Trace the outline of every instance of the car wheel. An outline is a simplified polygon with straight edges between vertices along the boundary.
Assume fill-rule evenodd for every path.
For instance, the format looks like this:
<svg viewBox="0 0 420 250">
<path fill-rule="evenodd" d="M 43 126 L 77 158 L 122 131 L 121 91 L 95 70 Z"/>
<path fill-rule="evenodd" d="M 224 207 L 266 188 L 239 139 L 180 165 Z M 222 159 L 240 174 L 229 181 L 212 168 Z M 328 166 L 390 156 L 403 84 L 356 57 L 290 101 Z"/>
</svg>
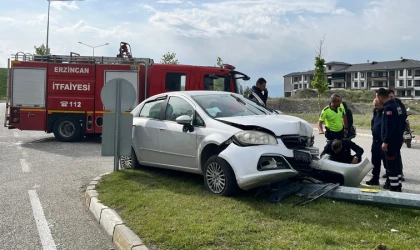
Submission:
<svg viewBox="0 0 420 250">
<path fill-rule="evenodd" d="M 406 142 L 407 148 L 411 148 L 411 140 L 407 140 Z"/>
<path fill-rule="evenodd" d="M 135 149 L 131 148 L 131 152 L 130 156 L 121 156 L 120 159 L 120 168 L 123 169 L 139 169 L 140 167 L 140 165 L 134 150 Z"/>
<path fill-rule="evenodd" d="M 213 193 L 218 195 L 225 196 L 232 196 L 236 194 L 238 186 L 236 180 L 235 175 L 230 165 L 223 159 L 217 156 L 211 156 L 206 162 L 204 168 L 204 180 L 206 188 Z"/>
</svg>

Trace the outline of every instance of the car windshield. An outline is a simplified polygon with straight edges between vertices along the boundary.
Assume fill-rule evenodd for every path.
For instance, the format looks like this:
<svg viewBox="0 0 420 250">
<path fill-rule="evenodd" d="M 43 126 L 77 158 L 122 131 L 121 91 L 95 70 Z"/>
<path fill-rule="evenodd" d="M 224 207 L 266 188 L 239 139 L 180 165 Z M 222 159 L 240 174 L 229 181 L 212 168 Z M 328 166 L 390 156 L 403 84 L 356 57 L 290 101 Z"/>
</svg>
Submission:
<svg viewBox="0 0 420 250">
<path fill-rule="evenodd" d="M 192 97 L 206 113 L 210 116 L 214 118 L 225 117 L 242 116 L 259 115 L 263 115 L 272 114 L 271 111 L 262 106 L 261 106 L 246 98 L 241 95 L 235 94 L 211 94 L 209 95 L 197 95 Z"/>
</svg>

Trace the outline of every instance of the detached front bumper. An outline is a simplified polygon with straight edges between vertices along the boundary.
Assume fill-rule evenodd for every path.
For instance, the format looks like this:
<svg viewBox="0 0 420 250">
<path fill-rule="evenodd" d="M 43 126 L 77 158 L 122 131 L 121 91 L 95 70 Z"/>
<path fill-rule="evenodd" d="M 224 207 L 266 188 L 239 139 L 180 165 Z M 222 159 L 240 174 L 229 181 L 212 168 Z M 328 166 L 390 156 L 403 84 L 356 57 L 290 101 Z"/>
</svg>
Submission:
<svg viewBox="0 0 420 250">
<path fill-rule="evenodd" d="M 329 155 L 325 155 L 319 160 L 315 160 L 311 162 L 311 168 L 325 172 L 335 173 L 341 175 L 343 178 L 344 182 L 343 186 L 358 187 L 362 181 L 369 171 L 373 169 L 373 165 L 371 163 L 366 157 L 358 164 L 347 164 L 329 160 Z"/>
<path fill-rule="evenodd" d="M 283 144 L 242 147 L 232 143 L 218 155 L 228 162 L 234 171 L 238 185 L 242 190 L 247 190 L 268 184 L 279 182 L 297 175 L 298 171 L 294 169 L 288 159 L 293 158 L 301 158 L 302 154 L 297 153 L 292 150 L 287 149 Z M 310 151 L 306 149 L 305 153 L 309 153 L 309 158 L 311 159 Z M 319 150 L 311 149 L 317 152 L 313 154 L 318 154 Z M 310 161 L 306 164 L 310 165 Z"/>
</svg>

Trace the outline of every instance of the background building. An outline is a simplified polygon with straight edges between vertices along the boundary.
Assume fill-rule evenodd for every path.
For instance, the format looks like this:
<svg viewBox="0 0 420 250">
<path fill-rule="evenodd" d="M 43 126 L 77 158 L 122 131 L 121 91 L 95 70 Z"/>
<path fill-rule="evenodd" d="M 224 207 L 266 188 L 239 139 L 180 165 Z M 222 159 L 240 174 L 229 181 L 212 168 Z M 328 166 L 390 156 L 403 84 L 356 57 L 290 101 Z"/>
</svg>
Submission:
<svg viewBox="0 0 420 250">
<path fill-rule="evenodd" d="M 379 62 L 375 61 L 364 63 L 354 64 L 350 64 L 343 62 L 334 61 L 326 63 L 326 75 L 330 90 L 331 89 L 369 90 L 375 90 L 382 87 L 395 89 L 397 96 L 402 98 L 411 99 L 420 99 L 420 61 L 409 59 L 402 59 L 400 60 Z M 314 70 L 311 71 L 290 73 L 284 76 L 284 97 L 292 96 L 298 89 L 313 88 L 310 84 L 314 77 Z"/>
</svg>

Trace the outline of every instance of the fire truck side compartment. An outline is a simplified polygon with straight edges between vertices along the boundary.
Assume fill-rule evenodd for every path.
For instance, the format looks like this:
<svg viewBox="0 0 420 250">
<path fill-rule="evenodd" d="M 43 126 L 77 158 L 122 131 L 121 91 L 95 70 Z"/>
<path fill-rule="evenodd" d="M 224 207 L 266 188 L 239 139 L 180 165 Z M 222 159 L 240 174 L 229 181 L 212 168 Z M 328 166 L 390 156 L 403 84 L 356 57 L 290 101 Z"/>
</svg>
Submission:
<svg viewBox="0 0 420 250">
<path fill-rule="evenodd" d="M 91 129 L 87 129 L 86 125 L 87 113 L 93 113 L 95 109 L 95 64 L 71 63 L 72 64 L 57 63 L 49 63 L 48 68 L 48 73 L 47 90 L 48 88 L 47 103 L 48 114 L 47 121 L 47 133 L 53 132 L 53 126 L 57 119 L 64 117 L 70 117 L 80 122 L 82 129 L 84 135 L 86 130 L 86 132 L 95 132 Z"/>
<path fill-rule="evenodd" d="M 38 130 L 45 131 L 46 124 L 45 123 L 46 118 L 45 109 L 45 103 L 47 70 L 45 64 L 30 65 L 33 67 L 28 67 L 24 65 L 15 64 L 20 67 L 12 68 L 12 79 L 13 83 L 11 87 L 11 119 L 10 123 L 15 127 L 21 130 Z"/>
</svg>

